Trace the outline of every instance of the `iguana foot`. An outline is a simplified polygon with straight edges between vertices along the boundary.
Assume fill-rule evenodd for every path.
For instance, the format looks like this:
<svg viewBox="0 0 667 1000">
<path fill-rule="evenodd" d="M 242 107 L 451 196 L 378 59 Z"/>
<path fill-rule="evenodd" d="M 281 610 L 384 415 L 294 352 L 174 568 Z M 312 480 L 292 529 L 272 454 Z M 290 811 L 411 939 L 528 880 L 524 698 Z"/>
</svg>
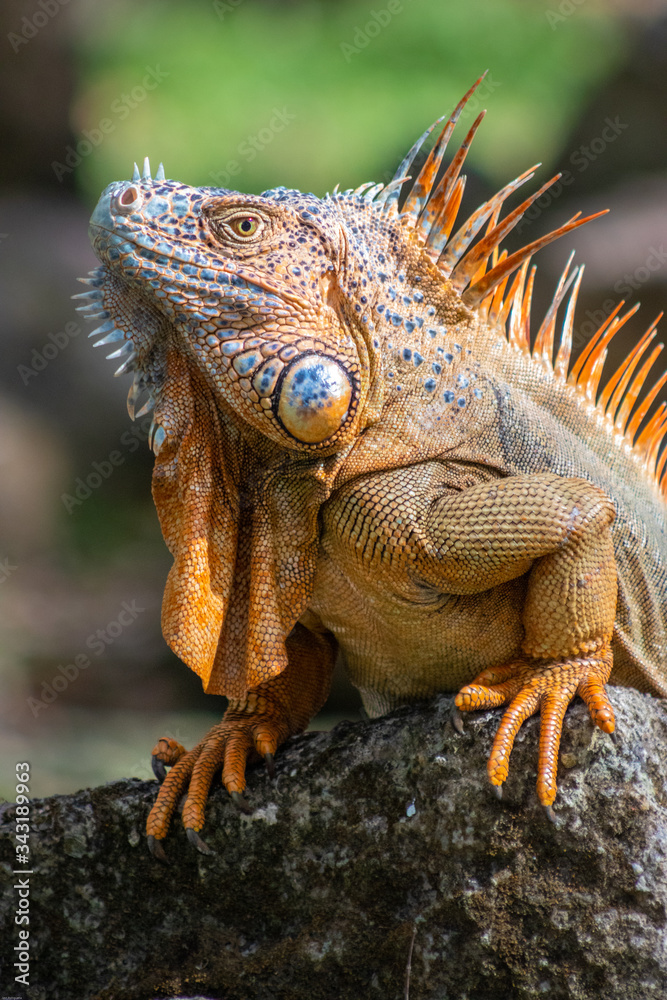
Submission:
<svg viewBox="0 0 667 1000">
<path fill-rule="evenodd" d="M 245 812 L 253 811 L 241 794 L 246 787 L 245 770 L 247 761 L 264 757 L 270 773 L 274 772 L 273 755 L 279 743 L 285 740 L 279 721 L 258 716 L 248 717 L 239 713 L 232 719 L 228 714 L 223 721 L 212 728 L 197 746 L 188 752 L 176 741 L 166 737 L 159 740 L 153 751 L 154 770 L 159 781 L 165 765 L 172 768 L 163 780 L 156 801 L 148 817 L 146 829 L 150 851 L 161 860 L 167 861 L 161 842 L 166 836 L 172 815 L 184 793 L 186 793 L 181 818 L 190 842 L 202 853 L 214 853 L 198 835 L 204 824 L 205 803 L 215 774 L 222 767 L 222 781 L 237 808 Z"/>
<path fill-rule="evenodd" d="M 509 704 L 496 735 L 487 766 L 490 781 L 495 786 L 501 787 L 508 775 L 509 759 L 515 738 L 524 720 L 540 710 L 541 715 L 537 787 L 539 801 L 546 807 L 549 818 L 554 818 L 550 808 L 556 796 L 558 754 L 565 711 L 575 694 L 579 694 L 587 705 L 593 722 L 606 733 L 613 732 L 615 725 L 614 712 L 604 688 L 612 669 L 612 655 L 609 644 L 605 642 L 593 653 L 556 660 L 537 660 L 525 656 L 501 666 L 483 671 L 472 682 L 461 689 L 455 700 L 456 707 L 463 711 L 472 711 Z"/>
</svg>

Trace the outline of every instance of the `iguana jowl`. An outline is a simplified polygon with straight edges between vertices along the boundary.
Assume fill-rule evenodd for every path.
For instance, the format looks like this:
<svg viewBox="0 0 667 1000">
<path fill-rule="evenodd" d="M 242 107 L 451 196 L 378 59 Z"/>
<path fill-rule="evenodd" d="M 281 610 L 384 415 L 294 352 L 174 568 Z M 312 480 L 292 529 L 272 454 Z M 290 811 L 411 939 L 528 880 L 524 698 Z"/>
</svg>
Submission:
<svg viewBox="0 0 667 1000">
<path fill-rule="evenodd" d="M 247 757 L 262 755 L 271 767 L 277 746 L 304 727 L 326 699 L 338 646 L 372 716 L 439 691 L 456 691 L 461 710 L 508 704 L 489 761 L 490 780 L 502 787 L 514 738 L 526 716 L 541 711 L 537 795 L 548 808 L 555 798 L 558 749 L 564 712 L 575 693 L 585 699 L 595 724 L 611 733 L 615 718 L 604 688 L 608 680 L 667 695 L 667 522 L 661 445 L 667 406 L 648 416 L 665 375 L 638 405 L 637 398 L 659 348 L 646 357 L 654 326 L 599 392 L 607 343 L 629 315 L 616 310 L 601 326 L 568 374 L 574 305 L 583 269 L 567 266 L 531 350 L 529 324 L 533 251 L 589 220 L 577 218 L 510 257 L 497 246 L 543 189 L 500 218 L 504 200 L 533 175 L 529 170 L 455 228 L 464 182 L 460 169 L 481 115 L 443 174 L 440 162 L 472 87 L 451 116 L 402 204 L 398 194 L 429 129 L 404 159 L 393 182 L 318 197 L 278 187 L 257 197 L 214 188 L 192 188 L 145 172 L 106 188 L 91 219 L 91 239 L 102 264 L 91 276 L 83 310 L 106 321 L 96 331 L 135 376 L 127 401 L 130 414 L 156 407 L 151 442 L 156 455 L 152 492 L 173 562 L 164 597 L 163 632 L 172 649 L 201 676 L 205 690 L 231 699 L 222 721 L 189 753 L 173 740 L 161 740 L 154 751 L 159 771 L 172 764 L 148 821 L 149 843 L 159 857 L 173 810 L 188 787 L 182 822 L 200 850 L 206 797 L 215 771 L 241 807 Z M 554 336 L 560 304 L 565 312 L 560 338 Z"/>
</svg>

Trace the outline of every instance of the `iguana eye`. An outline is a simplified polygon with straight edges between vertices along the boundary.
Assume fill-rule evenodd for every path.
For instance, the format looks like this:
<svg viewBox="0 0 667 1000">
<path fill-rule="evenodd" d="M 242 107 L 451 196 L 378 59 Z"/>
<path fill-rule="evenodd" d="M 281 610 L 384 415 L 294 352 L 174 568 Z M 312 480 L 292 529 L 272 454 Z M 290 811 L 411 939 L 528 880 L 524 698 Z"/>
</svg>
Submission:
<svg viewBox="0 0 667 1000">
<path fill-rule="evenodd" d="M 248 215 L 246 216 L 241 216 L 228 220 L 228 224 L 233 233 L 238 236 L 244 238 L 255 236 L 260 228 L 261 220 L 256 216 Z"/>
</svg>

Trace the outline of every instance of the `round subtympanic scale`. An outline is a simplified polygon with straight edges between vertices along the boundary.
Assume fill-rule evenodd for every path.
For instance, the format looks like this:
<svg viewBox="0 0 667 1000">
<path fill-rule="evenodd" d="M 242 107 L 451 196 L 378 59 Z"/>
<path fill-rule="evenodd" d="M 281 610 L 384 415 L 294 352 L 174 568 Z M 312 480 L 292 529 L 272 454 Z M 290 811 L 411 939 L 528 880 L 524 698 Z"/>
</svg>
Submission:
<svg viewBox="0 0 667 1000">
<path fill-rule="evenodd" d="M 337 432 L 347 416 L 352 396 L 352 384 L 346 371 L 334 360 L 317 354 L 311 354 L 300 358 L 289 368 L 282 382 L 278 407 L 278 416 L 287 431 L 299 441 L 310 444 L 321 443 Z"/>
</svg>

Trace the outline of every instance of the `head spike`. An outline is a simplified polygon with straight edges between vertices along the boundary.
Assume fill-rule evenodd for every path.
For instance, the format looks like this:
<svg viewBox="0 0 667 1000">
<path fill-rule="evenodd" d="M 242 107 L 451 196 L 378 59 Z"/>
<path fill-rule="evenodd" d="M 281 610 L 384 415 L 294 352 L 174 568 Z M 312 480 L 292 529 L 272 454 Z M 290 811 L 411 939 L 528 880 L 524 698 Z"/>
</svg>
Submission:
<svg viewBox="0 0 667 1000">
<path fill-rule="evenodd" d="M 86 278 L 78 278 L 77 280 L 87 286 L 95 288 L 100 288 L 103 284 L 103 277 L 97 272 L 102 269 L 96 269 L 95 271 L 89 272 L 91 276 Z"/>
<path fill-rule="evenodd" d="M 452 272 L 452 279 L 456 288 L 462 291 L 478 268 L 480 260 L 488 256 L 493 248 L 498 245 L 520 220 L 524 212 L 561 176 L 557 175 L 548 181 L 537 191 L 506 216 L 504 220 L 473 247 L 456 266 Z"/>
<path fill-rule="evenodd" d="M 663 443 L 667 424 L 667 404 L 663 403 L 652 417 L 637 443 L 640 452 L 646 456 L 645 463 L 649 471 L 653 473 L 656 479 L 660 482 L 665 459 L 665 452 L 663 451 L 662 457 L 658 463 L 660 450 Z"/>
<path fill-rule="evenodd" d="M 492 324 L 499 321 L 499 316 L 502 309 L 505 290 L 509 276 L 506 276 L 496 287 L 490 294 L 491 298 L 491 302 L 488 315 L 488 322 Z M 494 263 L 494 265 L 505 260 L 508 254 L 506 250 L 503 250 Z M 494 257 L 496 252 L 494 249 Z"/>
<path fill-rule="evenodd" d="M 384 185 L 381 183 L 377 183 L 371 187 L 364 195 L 364 200 L 369 202 L 373 200 L 379 192 L 383 189 Z"/>
<path fill-rule="evenodd" d="M 624 372 L 624 364 L 621 364 L 616 371 L 608 380 L 602 392 L 599 402 L 599 404 L 604 411 L 608 411 L 612 396 Z M 618 317 L 614 321 L 614 327 L 615 331 L 619 330 L 631 317 L 640 308 L 638 303 L 623 315 Z"/>
<path fill-rule="evenodd" d="M 375 186 L 375 182 L 365 182 L 353 191 L 353 195 L 361 197 L 371 188 Z"/>
<path fill-rule="evenodd" d="M 430 235 L 426 243 L 426 249 L 432 259 L 437 260 L 440 254 L 442 247 L 446 245 L 457 217 L 466 183 L 466 175 L 458 177 L 449 197 L 444 205 L 440 216 L 436 218 Z"/>
<path fill-rule="evenodd" d="M 667 372 L 666 370 L 660 378 L 651 389 L 638 407 L 629 424 L 626 433 L 633 441 L 639 427 L 643 421 L 658 393 L 667 381 Z"/>
<path fill-rule="evenodd" d="M 121 347 L 106 356 L 107 360 L 122 358 L 135 355 L 135 351 L 134 344 L 130 341 L 125 341 Z"/>
<path fill-rule="evenodd" d="M 485 275 L 483 279 L 474 286 L 463 293 L 462 298 L 465 304 L 470 308 L 476 308 L 482 300 L 496 284 L 522 264 L 524 260 L 552 241 L 606 213 L 606 210 L 586 217 L 582 219 L 577 217 L 557 229 L 534 241 L 508 257 L 503 263 L 498 265 Z M 467 260 L 468 254 L 458 267 Z M 478 248 L 474 247 L 470 254 Z"/>
<path fill-rule="evenodd" d="M 143 166 L 143 170 L 141 180 L 152 180 L 151 173 L 149 158 L 145 157 Z"/>
<path fill-rule="evenodd" d="M 577 269 L 574 269 L 570 275 L 569 271 L 575 252 L 571 251 L 546 314 L 536 336 L 533 351 L 533 357 L 541 359 L 552 368 L 553 362 L 553 353 L 555 330 L 556 315 L 562 301 L 577 274 Z"/>
<path fill-rule="evenodd" d="M 105 346 L 119 341 L 123 341 L 126 339 L 123 331 L 114 327 L 107 335 L 93 345 L 93 347 Z"/>
<path fill-rule="evenodd" d="M 493 230 L 497 225 L 502 205 L 497 203 L 489 218 L 487 226 L 487 234 Z M 472 280 L 474 282 L 482 278 L 486 272 L 489 259 L 489 257 L 482 259 L 479 267 Z M 488 309 L 491 303 L 491 296 L 485 300 L 486 306 L 482 303 L 481 307 L 488 315 Z M 494 265 L 497 262 L 497 247 L 490 255 Z"/>
<path fill-rule="evenodd" d="M 588 399 L 595 398 L 603 363 L 606 358 L 608 345 L 620 326 L 617 322 L 610 323 L 604 322 L 592 340 L 596 341 L 594 345 L 589 344 L 585 363 L 579 366 L 581 355 L 577 362 L 578 368 L 577 376 L 573 374 L 571 381 L 584 390 Z M 604 330 L 603 336 L 599 334 Z"/>
<path fill-rule="evenodd" d="M 534 176 L 535 166 L 526 171 L 507 185 L 499 192 L 476 210 L 459 230 L 452 240 L 448 242 L 446 251 L 440 259 L 446 272 L 451 271 L 456 265 L 460 258 L 490 215 L 501 208 L 504 201 L 525 182 Z"/>
<path fill-rule="evenodd" d="M 649 345 L 656 335 L 655 328 L 649 328 L 639 342 L 633 349 L 619 368 L 621 375 L 607 408 L 607 412 L 611 414 L 613 420 L 618 429 L 620 429 L 619 416 L 620 410 L 627 386 L 634 371 Z"/>
<path fill-rule="evenodd" d="M 165 181 L 165 174 L 164 167 L 162 162 L 160 162 L 155 177 L 155 181 Z"/>
<path fill-rule="evenodd" d="M 138 419 L 148 414 L 156 405 L 156 401 L 152 394 L 151 394 L 141 408 L 137 411 L 135 415 L 135 419 Z"/>
<path fill-rule="evenodd" d="M 653 472 L 655 479 L 659 482 L 664 493 L 665 487 L 665 483 L 663 479 L 663 473 L 665 462 L 667 459 L 667 449 L 663 450 L 660 456 L 660 450 L 664 442 L 667 425 L 667 413 L 663 412 L 660 420 L 656 422 L 655 428 L 649 443 L 647 450 L 648 457 L 647 462 L 649 470 Z"/>
<path fill-rule="evenodd" d="M 397 214 L 397 206 L 398 194 L 404 182 L 410 179 L 408 175 L 392 179 L 377 196 L 375 203 L 381 206 L 383 211 L 391 215 Z M 396 198 L 391 197 L 396 193 Z"/>
<path fill-rule="evenodd" d="M 132 352 L 114 373 L 114 377 L 117 377 L 129 371 L 134 370 L 136 363 L 136 353 Z"/>
<path fill-rule="evenodd" d="M 661 425 L 667 410 L 667 403 L 663 402 L 657 409 L 637 439 L 634 443 L 634 447 L 639 451 L 645 454 L 647 462 L 650 466 L 651 452 L 656 432 Z M 661 380 L 667 378 L 667 373 L 666 371 Z"/>
<path fill-rule="evenodd" d="M 89 333 L 88 336 L 90 338 L 101 335 L 105 335 L 111 332 L 116 329 L 114 321 L 110 319 L 105 322 Z"/>
<path fill-rule="evenodd" d="M 616 425 L 626 434 L 628 430 L 629 418 L 632 410 L 637 400 L 639 394 L 645 382 L 648 372 L 665 346 L 660 342 L 653 350 L 645 362 L 627 390 L 618 412 L 616 420 Z"/>
<path fill-rule="evenodd" d="M 424 236 L 435 238 L 437 234 L 437 225 L 436 221 L 450 197 L 454 189 L 462 167 L 473 139 L 485 115 L 484 110 L 475 120 L 462 144 L 444 173 L 436 189 L 432 194 L 422 211 L 417 224 L 417 229 Z"/>
<path fill-rule="evenodd" d="M 513 299 L 509 319 L 508 341 L 511 346 L 527 351 L 529 346 L 526 342 L 524 318 L 524 291 L 530 259 L 529 257 L 522 265 L 518 275 L 518 284 Z"/>
<path fill-rule="evenodd" d="M 506 324 L 521 282 L 521 270 L 515 276 L 509 291 L 502 303 L 498 315 L 498 323 L 503 328 Z"/>
<path fill-rule="evenodd" d="M 140 181 L 141 177 L 137 163 L 135 161 L 134 166 L 133 174 L 131 180 L 134 182 Z"/>
<path fill-rule="evenodd" d="M 571 384 L 576 384 L 580 373 L 589 356 L 609 325 L 614 323 L 617 314 L 624 304 L 624 300 L 621 300 L 614 309 L 593 334 L 581 352 L 574 365 L 570 377 Z"/>
<path fill-rule="evenodd" d="M 424 142 L 435 128 L 447 117 L 443 115 L 427 128 L 415 142 L 399 165 L 392 179 L 392 183 L 407 176 L 412 165 Z M 400 188 L 395 187 L 384 200 L 388 207 L 391 205 L 395 206 L 398 200 Z"/>
<path fill-rule="evenodd" d="M 667 460 L 667 449 L 665 449 L 662 454 L 658 463 L 656 455 L 656 464 L 655 477 L 660 485 L 663 496 L 667 496 L 667 480 L 663 480 L 663 472 L 665 464 Z M 665 427 L 667 423 L 667 418 L 657 439 L 658 448 L 664 439 Z"/>
<path fill-rule="evenodd" d="M 416 221 L 430 194 L 438 172 L 450 138 L 461 113 L 471 96 L 483 80 L 488 71 L 484 72 L 472 86 L 458 104 L 446 122 L 445 126 L 416 179 L 403 207 L 403 212 L 412 214 Z"/>
<path fill-rule="evenodd" d="M 579 291 L 584 271 L 584 265 L 580 265 L 569 299 L 561 333 L 559 348 L 554 366 L 554 373 L 564 381 L 567 379 L 569 363 L 572 345 L 574 314 Z"/>
</svg>

